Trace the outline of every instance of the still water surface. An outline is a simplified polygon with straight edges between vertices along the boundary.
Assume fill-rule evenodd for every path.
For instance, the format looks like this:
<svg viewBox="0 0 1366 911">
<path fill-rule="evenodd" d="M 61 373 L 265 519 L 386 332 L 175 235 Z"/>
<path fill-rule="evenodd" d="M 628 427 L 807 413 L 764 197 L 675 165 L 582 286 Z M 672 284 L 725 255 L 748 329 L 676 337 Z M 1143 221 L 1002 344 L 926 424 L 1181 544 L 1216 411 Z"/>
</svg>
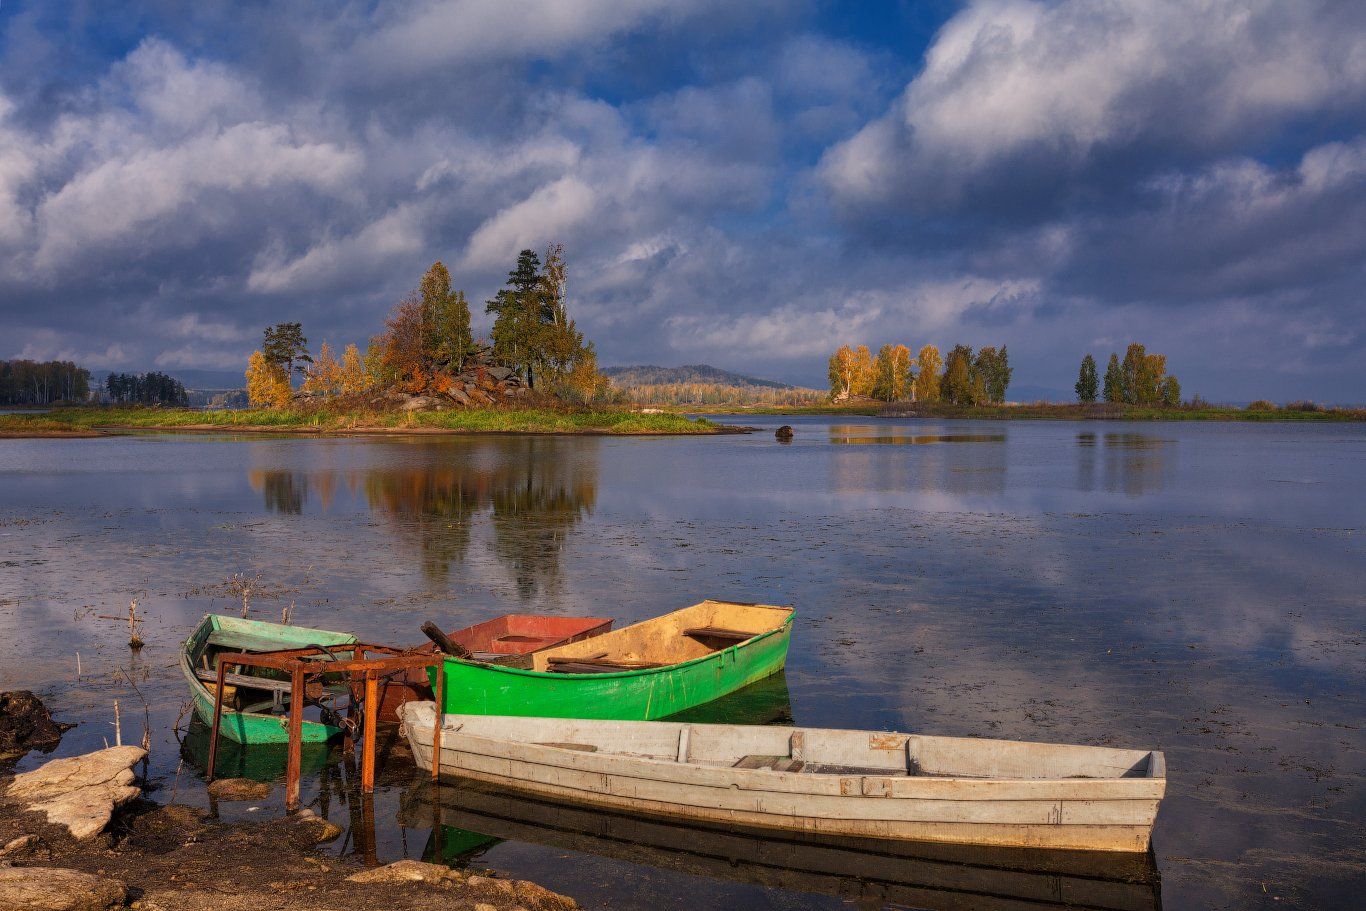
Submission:
<svg viewBox="0 0 1366 911">
<path fill-rule="evenodd" d="M 241 611 L 226 583 L 237 573 L 255 581 L 252 616 L 273 620 L 292 603 L 294 623 L 352 631 L 367 639 L 415 645 L 424 618 L 453 628 L 512 611 L 614 616 L 620 626 L 709 597 L 796 605 L 798 613 L 786 675 L 711 709 L 710 717 L 1164 749 L 1170 782 L 1154 839 L 1163 908 L 1353 907 L 1366 883 L 1366 738 L 1363 734 L 1366 624 L 1366 427 L 1333 426 L 800 419 L 790 446 L 774 442 L 771 419 L 743 418 L 767 431 L 746 436 L 632 439 L 535 437 L 312 439 L 140 435 L 107 439 L 0 441 L 0 688 L 34 688 L 73 729 L 58 750 L 67 755 L 112 741 L 112 700 L 140 736 L 141 693 L 149 705 L 157 797 L 202 804 L 203 731 L 194 730 L 182 749 L 173 729 L 187 697 L 174 665 L 179 643 L 203 613 Z M 879 890 L 853 876 L 790 876 L 770 846 L 743 861 L 688 838 L 636 829 L 631 820 L 573 819 L 495 795 L 472 795 L 435 829 L 410 766 L 391 756 L 372 804 L 350 797 L 348 765 L 314 755 L 303 798 L 349 831 L 332 849 L 382 860 L 437 855 L 539 881 L 592 907 L 658 909 L 687 898 L 696 907 L 811 908 L 946 901 L 929 881 L 976 861 L 959 855 L 900 869 L 913 886 Z M 1045 908 L 1069 895 L 1058 882 L 1007 884 L 992 877 L 964 907 L 1028 895 Z M 97 616 L 123 612 L 135 596 L 148 616 L 145 650 L 130 658 L 124 625 Z M 228 755 L 235 771 L 270 776 L 275 757 Z M 891 861 L 865 872 L 856 857 L 833 865 L 876 881 Z M 1156 899 L 1125 894 L 1109 906 L 1152 907 Z M 244 804 L 222 804 L 223 818 L 253 818 Z M 808 874 L 829 859 L 800 859 Z M 278 812 L 281 788 L 261 812 Z"/>
</svg>

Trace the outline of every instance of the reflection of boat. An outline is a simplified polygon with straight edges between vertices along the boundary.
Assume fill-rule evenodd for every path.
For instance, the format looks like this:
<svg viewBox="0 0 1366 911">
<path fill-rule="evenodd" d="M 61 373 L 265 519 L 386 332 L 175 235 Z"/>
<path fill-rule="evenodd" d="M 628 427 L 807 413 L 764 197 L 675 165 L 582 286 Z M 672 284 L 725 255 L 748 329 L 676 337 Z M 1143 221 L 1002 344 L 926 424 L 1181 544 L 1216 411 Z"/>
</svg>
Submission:
<svg viewBox="0 0 1366 911">
<path fill-rule="evenodd" d="M 477 782 L 461 781 L 457 786 L 427 782 L 405 793 L 399 820 L 404 827 L 434 829 L 427 856 L 449 862 L 505 839 L 582 852 L 659 868 L 782 889 L 827 894 L 858 903 L 907 905 L 927 909 L 1009 909 L 1086 908 L 1110 911 L 1152 911 L 1160 907 L 1160 881 L 1151 855 L 1010 848 L 987 848 L 945 844 L 830 838 L 648 819 L 499 792 Z"/>
<path fill-rule="evenodd" d="M 205 723 L 211 724 L 213 715 L 216 656 L 221 653 L 254 653 L 317 646 L 321 659 L 331 655 L 338 658 L 351 657 L 345 646 L 357 643 L 351 634 L 207 614 L 183 645 L 180 666 L 190 688 L 196 713 Z M 232 673 L 226 677 L 221 730 L 228 739 L 240 743 L 287 743 L 286 714 L 290 684 L 278 671 L 258 670 L 256 674 Z M 308 743 L 322 742 L 340 733 L 340 728 L 324 721 L 305 718 L 302 723 L 302 742 Z"/>
<path fill-rule="evenodd" d="M 271 782 L 280 779 L 285 773 L 287 763 L 286 744 L 246 744 L 225 740 L 220 742 L 215 759 L 214 778 L 244 778 L 257 781 Z M 181 745 L 181 755 L 187 764 L 203 773 L 207 771 L 211 726 L 197 717 L 192 717 Z M 331 755 L 329 745 L 319 742 L 303 744 L 301 751 L 301 770 L 306 775 L 312 775 L 328 763 Z"/>
<path fill-rule="evenodd" d="M 589 639 L 533 653 L 533 668 L 518 669 L 454 658 L 443 661 L 445 711 L 503 715 L 646 719 L 660 718 L 700 705 L 778 672 L 784 666 L 790 637 L 792 608 L 708 601 Z"/>
<path fill-rule="evenodd" d="M 644 814 L 823 834 L 1002 846 L 1137 852 L 1149 850 L 1151 830 L 1165 786 L 1165 763 L 1160 752 L 850 730 L 446 714 L 441 734 L 440 773 L 471 778 L 554 798 Z M 405 704 L 400 715 L 419 767 L 431 769 L 435 705 L 424 702 Z"/>
</svg>

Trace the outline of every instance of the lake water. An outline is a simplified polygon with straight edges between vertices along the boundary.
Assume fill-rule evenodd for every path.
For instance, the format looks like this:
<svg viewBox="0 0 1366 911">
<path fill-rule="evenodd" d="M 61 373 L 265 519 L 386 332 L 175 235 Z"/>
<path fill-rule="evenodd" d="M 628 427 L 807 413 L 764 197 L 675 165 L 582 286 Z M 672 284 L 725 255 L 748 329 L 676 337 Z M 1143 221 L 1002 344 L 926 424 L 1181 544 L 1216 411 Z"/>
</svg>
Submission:
<svg viewBox="0 0 1366 911">
<path fill-rule="evenodd" d="M 1355 425 L 887 421 L 873 419 L 797 418 L 794 443 L 774 442 L 775 419 L 744 417 L 765 432 L 709 438 L 534 437 L 313 439 L 144 435 L 92 440 L 0 441 L 0 688 L 34 688 L 61 719 L 80 722 L 58 749 L 66 755 L 112 742 L 112 701 L 120 700 L 125 740 L 140 738 L 146 698 L 157 799 L 204 804 L 201 730 L 181 745 L 172 730 L 188 698 L 175 666 L 179 643 L 205 611 L 241 611 L 226 583 L 237 573 L 254 580 L 253 617 L 274 620 L 291 603 L 296 624 L 352 631 L 367 639 L 415 645 L 424 618 L 452 629 L 512 610 L 616 617 L 619 626 L 710 597 L 796 605 L 798 612 L 786 674 L 710 710 L 718 718 L 1164 749 L 1170 782 L 1153 840 L 1163 908 L 1355 907 L 1366 881 L 1366 745 L 1362 683 L 1366 678 L 1366 427 Z M 632 820 L 545 823 L 546 810 L 477 801 L 437 828 L 423 812 L 412 767 L 390 756 L 373 802 L 354 799 L 348 764 L 312 756 L 303 799 L 349 829 L 330 849 L 385 860 L 434 854 L 536 880 L 598 908 L 720 907 L 821 908 L 886 901 L 935 906 L 944 896 L 923 878 L 976 867 L 973 857 L 954 855 L 929 872 L 907 866 L 899 891 L 870 887 L 887 868 L 814 878 L 788 875 L 773 857 L 741 863 L 667 848 L 637 851 Z M 120 615 L 135 596 L 147 617 L 142 653 L 130 657 Z M 273 774 L 278 756 L 227 756 L 249 774 Z M 1015 887 L 994 878 L 981 896 L 1013 899 Z M 221 804 L 223 818 L 252 818 L 247 804 Z M 503 841 L 468 833 L 479 819 Z M 260 812 L 279 812 L 282 787 Z"/>
</svg>

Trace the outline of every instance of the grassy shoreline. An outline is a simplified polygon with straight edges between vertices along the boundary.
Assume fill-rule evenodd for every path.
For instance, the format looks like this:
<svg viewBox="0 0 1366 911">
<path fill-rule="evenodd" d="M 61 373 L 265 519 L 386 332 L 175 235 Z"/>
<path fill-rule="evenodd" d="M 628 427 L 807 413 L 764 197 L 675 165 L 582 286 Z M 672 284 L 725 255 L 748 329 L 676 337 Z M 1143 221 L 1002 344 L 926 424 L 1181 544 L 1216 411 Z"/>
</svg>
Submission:
<svg viewBox="0 0 1366 911">
<path fill-rule="evenodd" d="M 643 414 L 624 409 L 480 409 L 421 412 L 308 409 L 256 409 L 225 411 L 130 407 L 62 408 L 38 415 L 0 414 L 0 438 L 73 438 L 102 436 L 111 433 L 144 431 L 266 433 L 302 433 L 326 435 L 407 434 L 481 434 L 692 435 L 737 432 L 705 419 L 692 419 L 678 413 Z"/>
<path fill-rule="evenodd" d="M 1213 405 L 1168 407 L 1113 404 L 1068 404 L 1040 403 L 1009 405 L 956 406 L 940 403 L 926 404 L 861 402 L 833 403 L 817 406 L 676 406 L 669 409 L 673 413 L 817 416 L 848 416 L 993 420 L 1049 420 L 1287 422 L 1343 422 L 1366 421 L 1366 409 L 1321 408 L 1317 410 L 1286 409 L 1259 410 Z"/>
</svg>

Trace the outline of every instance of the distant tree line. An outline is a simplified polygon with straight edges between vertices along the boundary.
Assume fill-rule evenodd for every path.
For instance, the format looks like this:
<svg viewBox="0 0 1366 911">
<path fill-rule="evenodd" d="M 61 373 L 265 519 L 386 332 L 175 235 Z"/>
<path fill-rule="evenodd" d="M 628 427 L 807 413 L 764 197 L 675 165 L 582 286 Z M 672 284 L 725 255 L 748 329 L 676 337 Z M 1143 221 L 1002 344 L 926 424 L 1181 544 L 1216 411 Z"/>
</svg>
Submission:
<svg viewBox="0 0 1366 911">
<path fill-rule="evenodd" d="M 1006 347 L 984 347 L 975 352 L 967 345 L 956 345 L 944 359 L 935 345 L 925 345 L 914 359 L 908 346 L 885 344 L 874 358 L 867 346 L 842 346 L 829 359 L 830 398 L 836 401 L 862 397 L 891 402 L 907 400 L 965 405 L 1004 403 L 1012 374 Z"/>
<path fill-rule="evenodd" d="M 69 361 L 56 361 L 38 362 L 30 360 L 0 361 L 0 405 L 48 405 L 61 401 L 71 402 L 86 400 L 90 390 L 90 372 Z"/>
<path fill-rule="evenodd" d="M 1128 346 L 1123 362 L 1116 353 L 1111 353 L 1103 379 L 1099 376 L 1094 358 L 1088 353 L 1083 359 L 1075 389 L 1079 403 L 1093 403 L 1101 396 L 1106 403 L 1116 403 L 1173 406 L 1181 404 L 1182 389 L 1176 376 L 1166 373 L 1166 355 L 1148 354 L 1144 345 L 1133 343 Z"/>
<path fill-rule="evenodd" d="M 188 405 L 187 391 L 181 382 L 161 372 L 149 372 L 144 374 L 122 373 L 110 373 L 104 383 L 105 390 L 112 402 L 124 404 L 165 405 L 183 407 Z"/>
<path fill-rule="evenodd" d="M 518 374 L 528 387 L 587 402 L 606 393 L 607 383 L 597 370 L 595 350 L 566 312 L 566 265 L 561 244 L 551 244 L 543 264 L 534 250 L 522 250 L 504 288 L 486 303 L 486 312 L 496 314 L 489 344 L 477 341 L 472 334 L 470 309 L 464 291 L 453 289 L 449 270 L 439 261 L 432 265 L 416 289 L 398 302 L 387 316 L 384 331 L 372 338 L 364 355 L 354 343 L 343 350 L 340 359 L 325 341 L 313 359 L 300 323 L 282 323 L 265 330 L 262 348 L 252 354 L 246 374 L 248 395 L 252 405 L 283 406 L 293 400 L 293 374 L 303 375 L 303 391 L 325 396 L 341 396 L 395 391 L 419 395 L 448 393 L 461 373 L 473 365 L 501 364 Z"/>
<path fill-rule="evenodd" d="M 804 388 L 693 382 L 667 383 L 623 383 L 614 379 L 611 386 L 621 401 L 642 405 L 815 405 L 827 397 L 818 390 Z"/>
</svg>

